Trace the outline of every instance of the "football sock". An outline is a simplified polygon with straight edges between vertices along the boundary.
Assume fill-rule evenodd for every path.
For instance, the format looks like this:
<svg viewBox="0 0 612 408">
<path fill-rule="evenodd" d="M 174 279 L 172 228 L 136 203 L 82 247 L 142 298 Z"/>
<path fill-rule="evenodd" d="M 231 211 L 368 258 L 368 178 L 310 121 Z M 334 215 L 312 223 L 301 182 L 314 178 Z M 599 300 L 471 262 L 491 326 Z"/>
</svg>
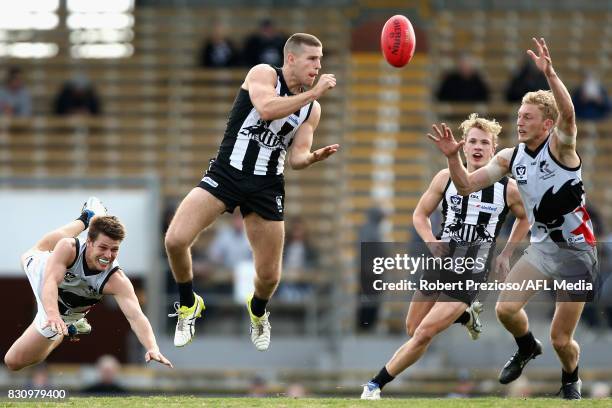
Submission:
<svg viewBox="0 0 612 408">
<path fill-rule="evenodd" d="M 253 296 L 250 303 L 251 311 L 256 317 L 260 317 L 264 315 L 265 314 L 266 306 L 268 302 L 268 300 L 262 299 L 259 298 L 254 295 Z"/>
<path fill-rule="evenodd" d="M 376 376 L 372 378 L 371 382 L 378 384 L 381 391 L 383 387 L 388 383 L 392 381 L 395 377 L 391 376 L 388 372 L 385 365 L 383 367 Z"/>
<path fill-rule="evenodd" d="M 515 337 L 515 340 L 519 348 L 519 352 L 524 355 L 528 354 L 532 351 L 535 344 L 535 339 L 531 331 L 527 331 L 529 332 L 523 336 L 519 337 Z"/>
<path fill-rule="evenodd" d="M 89 222 L 88 217 L 89 219 L 89 214 L 85 211 L 83 211 L 80 216 L 80 217 L 76 219 L 82 221 L 85 226 L 85 229 L 87 229 L 89 225 Z"/>
<path fill-rule="evenodd" d="M 191 281 L 182 283 L 178 283 L 179 294 L 180 298 L 180 305 L 190 307 L 195 304 L 195 297 L 193 291 L 193 282 Z"/>
<path fill-rule="evenodd" d="M 457 318 L 454 323 L 459 323 L 464 325 L 468 323 L 470 319 L 470 314 L 466 311 L 464 311 L 462 315 Z"/>
<path fill-rule="evenodd" d="M 578 366 L 576 366 L 575 370 L 571 373 L 569 373 L 562 369 L 562 384 L 565 384 L 577 382 L 579 377 L 578 376 Z"/>
</svg>

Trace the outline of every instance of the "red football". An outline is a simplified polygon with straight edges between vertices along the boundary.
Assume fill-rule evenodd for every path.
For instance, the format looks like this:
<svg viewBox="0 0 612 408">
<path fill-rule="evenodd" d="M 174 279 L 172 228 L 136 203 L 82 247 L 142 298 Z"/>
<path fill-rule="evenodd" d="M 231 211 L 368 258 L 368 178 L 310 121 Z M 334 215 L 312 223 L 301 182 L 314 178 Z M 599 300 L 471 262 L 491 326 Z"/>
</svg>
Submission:
<svg viewBox="0 0 612 408">
<path fill-rule="evenodd" d="M 395 67 L 401 67 L 407 64 L 411 59 L 415 50 L 416 41 L 413 27 L 409 20 L 404 15 L 395 15 L 387 20 L 382 30 L 381 37 L 381 47 L 383 55 L 389 64 Z"/>
</svg>

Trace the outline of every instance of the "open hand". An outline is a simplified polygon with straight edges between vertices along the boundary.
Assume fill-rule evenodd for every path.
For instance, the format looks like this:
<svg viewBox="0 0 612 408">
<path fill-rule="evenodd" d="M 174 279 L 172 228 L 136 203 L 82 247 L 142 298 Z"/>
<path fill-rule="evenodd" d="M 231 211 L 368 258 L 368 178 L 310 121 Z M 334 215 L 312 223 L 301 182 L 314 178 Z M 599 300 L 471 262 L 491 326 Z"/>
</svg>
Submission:
<svg viewBox="0 0 612 408">
<path fill-rule="evenodd" d="M 339 147 L 340 147 L 338 143 L 333 145 L 327 146 L 317 150 L 312 153 L 313 156 L 312 163 L 324 160 L 338 151 Z"/>
<path fill-rule="evenodd" d="M 534 63 L 540 71 L 541 71 L 547 76 L 554 73 L 551 59 L 549 51 L 545 42 L 544 38 L 540 38 L 540 40 L 535 39 L 537 38 L 532 38 L 536 45 L 537 55 L 531 49 L 527 50 L 527 54 L 531 57 Z"/>
<path fill-rule="evenodd" d="M 173 367 L 172 363 L 159 352 L 159 350 L 150 350 L 146 352 L 145 356 L 145 360 L 148 364 L 149 361 L 154 360 L 171 368 L 173 368 Z"/>
<path fill-rule="evenodd" d="M 436 135 L 433 135 L 429 133 L 427 134 L 428 138 L 432 140 L 436 145 L 441 152 L 447 157 L 451 157 L 457 154 L 466 141 L 462 140 L 457 142 L 454 137 L 450 128 L 444 123 L 442 123 L 441 128 L 434 124 L 432 127 Z"/>
</svg>

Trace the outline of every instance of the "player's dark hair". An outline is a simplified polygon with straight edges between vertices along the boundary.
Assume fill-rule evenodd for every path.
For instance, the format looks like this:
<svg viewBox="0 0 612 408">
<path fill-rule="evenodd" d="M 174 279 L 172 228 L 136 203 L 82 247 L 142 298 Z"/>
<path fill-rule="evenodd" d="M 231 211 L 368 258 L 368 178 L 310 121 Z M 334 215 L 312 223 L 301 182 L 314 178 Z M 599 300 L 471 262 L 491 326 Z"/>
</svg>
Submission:
<svg viewBox="0 0 612 408">
<path fill-rule="evenodd" d="M 305 33 L 295 33 L 289 37 L 284 46 L 284 53 L 285 59 L 289 52 L 296 54 L 298 54 L 303 44 L 304 45 L 309 46 L 322 47 L 322 43 L 318 38 L 313 35 Z"/>
<path fill-rule="evenodd" d="M 96 217 L 90 222 L 88 234 L 88 239 L 93 242 L 95 241 L 100 234 L 103 234 L 114 240 L 121 241 L 125 238 L 126 232 L 125 228 L 116 216 L 99 216 L 101 217 Z"/>
</svg>

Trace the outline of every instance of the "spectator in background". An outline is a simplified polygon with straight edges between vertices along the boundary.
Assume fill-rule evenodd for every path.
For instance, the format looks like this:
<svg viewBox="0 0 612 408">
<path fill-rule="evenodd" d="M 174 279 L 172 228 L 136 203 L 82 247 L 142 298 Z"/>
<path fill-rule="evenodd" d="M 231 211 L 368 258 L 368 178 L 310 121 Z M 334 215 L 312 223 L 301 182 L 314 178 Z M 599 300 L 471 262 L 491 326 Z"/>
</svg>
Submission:
<svg viewBox="0 0 612 408">
<path fill-rule="evenodd" d="M 111 355 L 103 355 L 98 360 L 96 366 L 98 377 L 98 381 L 95 383 L 85 388 L 82 392 L 88 394 L 94 394 L 117 395 L 124 394 L 127 392 L 125 388 L 118 383 L 117 378 L 121 367 L 119 361 Z"/>
<path fill-rule="evenodd" d="M 508 102 L 517 102 L 521 101 L 524 95 L 528 92 L 540 90 L 549 90 L 550 88 L 544 75 L 534 64 L 530 57 L 526 57 L 523 64 L 511 79 L 506 89 L 505 95 Z"/>
<path fill-rule="evenodd" d="M 27 117 L 31 115 L 32 111 L 32 105 L 30 93 L 25 86 L 23 81 L 22 72 L 19 67 L 11 67 L 8 70 L 4 86 L 0 90 L 0 111 L 4 116 Z"/>
<path fill-rule="evenodd" d="M 310 241 L 308 236 L 308 232 L 304 220 L 297 216 L 289 226 L 284 247 L 283 263 L 285 268 L 289 270 L 305 270 L 315 268 L 318 264 L 318 253 Z"/>
<path fill-rule="evenodd" d="M 592 71 L 586 70 L 583 73 L 582 83 L 573 91 L 572 98 L 577 119 L 598 121 L 606 118 L 610 112 L 610 103 L 607 92 L 595 74 Z"/>
<path fill-rule="evenodd" d="M 52 390 L 53 388 L 49 380 L 49 373 L 47 364 L 43 362 L 33 368 L 32 376 L 30 380 L 26 384 L 25 388 L 29 390 Z"/>
<path fill-rule="evenodd" d="M 443 78 L 437 93 L 437 97 L 439 101 L 468 102 L 484 102 L 489 100 L 489 91 L 488 87 L 479 71 L 475 67 L 472 58 L 466 54 L 462 54 L 458 59 L 456 69 L 446 73 Z"/>
<path fill-rule="evenodd" d="M 360 271 L 361 289 L 361 297 L 358 303 L 357 328 L 361 331 L 367 331 L 372 330 L 376 327 L 380 300 L 379 299 L 380 292 L 374 291 L 372 283 L 375 275 L 366 271 Z M 385 212 L 379 207 L 373 207 L 367 210 L 366 218 L 366 222 L 360 227 L 357 245 L 358 262 L 360 263 L 361 255 L 361 243 L 370 242 L 384 242 L 383 223 L 386 216 Z"/>
<path fill-rule="evenodd" d="M 65 83 L 54 101 L 54 112 L 58 115 L 73 115 L 77 114 L 86 115 L 99 115 L 101 112 L 100 100 L 89 78 L 83 74 L 79 73 Z"/>
<path fill-rule="evenodd" d="M 250 35 L 246 40 L 243 48 L 244 60 L 244 65 L 251 67 L 258 64 L 263 63 L 278 67 L 283 66 L 283 49 L 287 38 L 279 32 L 277 30 L 273 22 L 269 19 L 265 19 L 260 22 L 258 31 Z"/>
<path fill-rule="evenodd" d="M 215 235 L 208 251 L 209 260 L 214 263 L 222 265 L 228 269 L 233 270 L 240 263 L 244 261 L 249 261 L 253 259 L 252 251 L 246 234 L 242 217 L 238 211 L 234 211 L 231 217 L 231 225 L 227 224 L 220 226 Z"/>
<path fill-rule="evenodd" d="M 238 52 L 231 41 L 226 37 L 223 26 L 217 23 L 214 27 L 210 36 L 203 46 L 200 53 L 200 64 L 202 67 L 213 68 L 219 68 L 232 67 L 237 65 L 239 57 Z"/>
</svg>

